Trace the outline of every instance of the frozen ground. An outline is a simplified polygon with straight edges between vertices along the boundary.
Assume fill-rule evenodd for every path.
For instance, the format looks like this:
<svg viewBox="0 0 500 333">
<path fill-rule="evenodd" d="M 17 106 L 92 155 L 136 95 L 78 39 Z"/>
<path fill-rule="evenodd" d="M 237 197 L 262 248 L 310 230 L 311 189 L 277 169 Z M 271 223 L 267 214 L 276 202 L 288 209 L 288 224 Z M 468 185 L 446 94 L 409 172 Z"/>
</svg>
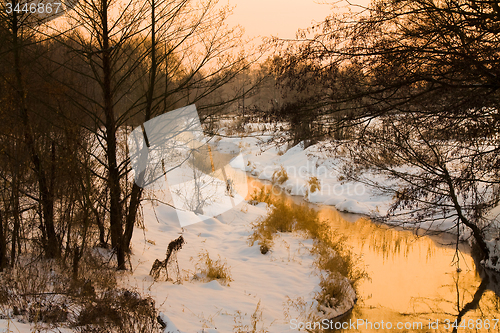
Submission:
<svg viewBox="0 0 500 333">
<path fill-rule="evenodd" d="M 294 319 L 301 321 L 310 313 L 318 315 L 314 299 L 320 280 L 317 269 L 313 267 L 314 258 L 309 252 L 313 242 L 295 234 L 279 234 L 271 252 L 262 256 L 258 243 L 250 247 L 248 240 L 252 232 L 251 223 L 267 214 L 267 206 L 262 203 L 255 206 L 242 202 L 234 208 L 212 218 L 190 225 L 179 222 L 179 216 L 173 208 L 165 205 L 145 205 L 144 210 L 145 229 L 134 232 L 132 261 L 133 275 L 124 275 L 124 283 L 136 287 L 140 292 L 153 296 L 162 313 L 161 317 L 168 325 L 165 332 L 242 332 L 253 331 L 252 327 L 256 327 L 258 332 L 291 332 L 290 321 Z M 182 234 L 186 243 L 177 255 L 181 276 L 169 275 L 178 282 L 154 282 L 149 273 L 155 259 L 164 259 L 168 243 Z M 274 166 L 271 161 L 278 156 L 278 150 L 271 148 L 261 154 L 257 150 L 262 138 L 224 138 L 217 142 L 219 151 L 224 151 L 226 146 L 238 145 L 248 161 L 260 160 L 263 165 Z M 211 258 L 225 260 L 230 269 L 232 281 L 228 285 L 217 280 L 206 281 L 195 278 L 200 254 L 207 252 Z M 342 314 L 353 306 L 356 295 L 348 283 L 348 297 L 335 309 L 324 309 L 330 318 Z M 156 190 L 156 195 L 168 202 L 169 195 Z M 292 153 L 303 151 L 297 147 L 281 157 L 290 157 Z M 244 168 L 246 164 L 233 163 L 234 167 Z"/>
<path fill-rule="evenodd" d="M 261 255 L 258 244 L 249 247 L 248 238 L 251 233 L 251 223 L 267 213 L 265 204 L 253 206 L 243 202 L 234 208 L 221 214 L 198 223 L 181 227 L 175 210 L 169 206 L 146 203 L 143 210 L 145 226 L 144 230 L 136 229 L 133 236 L 132 274 L 124 273 L 122 280 L 123 284 L 137 288 L 143 294 L 153 296 L 161 312 L 161 317 L 168 325 L 164 332 L 248 332 L 255 325 L 258 332 L 291 332 L 290 320 L 304 320 L 307 312 L 314 308 L 313 300 L 320 280 L 313 266 L 314 257 L 309 253 L 312 242 L 294 234 L 280 234 L 271 253 Z M 332 156 L 322 149 L 328 143 L 319 143 L 304 150 L 300 144 L 286 151 L 275 147 L 269 142 L 270 134 L 252 137 L 223 138 L 217 143 L 223 150 L 225 145 L 239 145 L 246 163 L 240 168 L 263 180 L 272 180 L 274 172 L 283 167 L 287 172 L 289 179 L 281 185 L 282 189 L 293 195 L 301 195 L 311 202 L 335 206 L 338 210 L 375 216 L 385 214 L 393 197 L 378 193 L 362 184 L 345 181 L 339 171 L 343 164 L 350 162 L 339 156 Z M 181 233 L 187 242 L 177 255 L 180 272 L 178 283 L 169 282 L 155 282 L 148 274 L 155 259 L 164 259 L 168 243 L 177 238 Z M 212 259 L 226 260 L 233 280 L 227 285 L 216 280 L 209 282 L 194 278 L 197 272 L 198 255 L 208 252 Z M 0 319 L 0 332 L 8 332 L 7 323 L 12 332 L 31 332 L 30 325 Z M 491 239 L 487 243 L 494 256 L 485 264 L 500 271 L 500 260 L 494 260 L 495 254 L 500 255 L 499 239 Z M 317 177 L 322 189 L 310 194 L 308 182 L 311 177 Z M 353 294 L 350 301 L 340 305 L 331 315 L 342 313 L 352 305 Z M 490 212 L 489 219 L 494 220 L 499 218 L 500 206 Z M 365 174 L 375 180 L 383 181 L 380 176 Z"/>
<path fill-rule="evenodd" d="M 277 236 L 272 250 L 265 255 L 261 254 L 258 243 L 249 247 L 248 238 L 251 233 L 251 222 L 267 214 L 267 205 L 263 203 L 254 206 L 244 203 L 220 215 L 195 224 L 181 227 L 175 210 L 169 206 L 146 203 L 144 207 L 144 229 L 136 229 L 133 238 L 132 273 L 125 271 L 120 279 L 122 286 L 135 289 L 144 295 L 149 295 L 154 298 L 162 319 L 167 325 L 164 332 L 174 333 L 229 332 L 292 332 L 290 320 L 304 321 L 308 313 L 317 313 L 313 310 L 317 305 L 314 300 L 320 280 L 313 265 L 314 257 L 309 253 L 313 242 L 295 234 L 282 234 Z M 177 255 L 180 272 L 178 276 L 174 270 L 169 270 L 170 277 L 175 281 L 154 281 L 149 273 L 155 259 L 164 259 L 168 243 L 177 238 L 181 233 L 186 242 Z M 226 262 L 233 280 L 227 284 L 219 280 L 206 281 L 197 277 L 198 255 L 207 252 L 214 261 L 219 258 Z M 0 320 L 0 332 L 33 332 L 34 326 L 13 321 Z M 352 307 L 356 295 L 348 283 L 349 293 L 347 299 L 335 309 L 326 309 L 332 317 L 343 313 Z M 48 332 L 60 332 L 56 329 Z M 60 330 L 65 333 L 71 330 Z"/>
</svg>

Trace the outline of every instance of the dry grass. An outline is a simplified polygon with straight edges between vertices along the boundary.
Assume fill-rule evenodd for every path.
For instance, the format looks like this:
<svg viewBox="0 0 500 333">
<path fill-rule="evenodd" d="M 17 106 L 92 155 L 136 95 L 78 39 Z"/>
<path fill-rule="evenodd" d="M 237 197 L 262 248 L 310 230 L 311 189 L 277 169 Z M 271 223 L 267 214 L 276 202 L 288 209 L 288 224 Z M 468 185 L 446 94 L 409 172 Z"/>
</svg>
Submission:
<svg viewBox="0 0 500 333">
<path fill-rule="evenodd" d="M 272 248 L 274 235 L 279 232 L 283 233 L 296 231 L 305 233 L 309 236 L 314 238 L 319 233 L 316 228 L 320 225 L 317 212 L 306 205 L 297 205 L 288 203 L 284 200 L 273 200 L 269 198 L 271 204 L 271 208 L 267 217 L 263 218 L 252 224 L 253 233 L 250 237 L 249 242 L 252 247 L 255 242 L 259 242 L 261 253 L 266 254 Z"/>
<path fill-rule="evenodd" d="M 298 205 L 280 200 L 274 200 L 268 215 L 253 224 L 253 233 L 248 240 L 250 244 L 259 243 L 262 254 L 264 248 L 268 251 L 273 246 L 273 239 L 278 232 L 300 232 L 313 239 L 314 243 L 311 253 L 316 256 L 315 265 L 322 272 L 320 285 L 321 289 L 316 296 L 317 303 L 329 307 L 333 307 L 341 302 L 346 293 L 346 286 L 339 282 L 339 276 L 346 277 L 354 289 L 360 280 L 368 277 L 361 265 L 359 256 L 355 255 L 346 243 L 346 237 L 336 232 L 328 223 L 319 219 L 317 212 L 306 205 Z"/>
<path fill-rule="evenodd" d="M 298 231 L 305 232 L 314 238 L 318 236 L 319 232 L 317 229 L 320 224 L 317 212 L 306 205 L 297 205 L 289 203 L 284 200 L 271 200 L 272 207 L 267 217 L 259 220 L 252 225 L 254 231 L 250 239 L 250 244 L 253 245 L 255 241 L 264 242 L 272 242 L 272 239 L 277 232 L 287 232 Z"/>
<path fill-rule="evenodd" d="M 272 180 L 273 183 L 276 183 L 280 185 L 286 182 L 288 179 L 289 178 L 287 173 L 283 166 L 281 166 L 279 170 L 277 170 L 273 173 Z"/>
<path fill-rule="evenodd" d="M 320 182 L 317 177 L 310 177 L 308 181 L 308 187 L 309 193 L 314 193 L 315 191 L 319 191 L 321 190 L 321 186 Z"/>
<path fill-rule="evenodd" d="M 322 277 L 320 283 L 321 291 L 317 293 L 316 298 L 319 304 L 321 304 L 327 307 L 333 308 L 342 303 L 347 294 L 346 285 L 341 283 L 341 277 L 332 278 L 326 277 Z"/>
<path fill-rule="evenodd" d="M 273 203 L 271 192 L 270 188 L 262 187 L 259 189 L 255 189 L 253 193 L 252 193 L 250 197 L 249 204 L 253 205 L 257 205 L 258 203 L 263 202 L 269 205 Z"/>
<path fill-rule="evenodd" d="M 153 300 L 149 298 L 144 298 L 138 292 L 117 288 L 116 269 L 96 252 L 83 257 L 80 277 L 75 279 L 69 270 L 56 261 L 42 259 L 32 262 L 22 260 L 14 267 L 3 273 L 0 291 L 0 314 L 9 314 L 9 318 L 22 322 L 29 322 L 33 324 L 39 332 L 59 327 L 69 327 L 76 332 L 102 332 L 110 333 L 119 332 L 123 333 L 160 332 L 156 318 L 157 314 Z"/>
<path fill-rule="evenodd" d="M 250 324 L 243 324 L 243 315 L 240 311 L 236 311 L 236 314 L 234 318 L 235 325 L 233 328 L 233 333 L 266 333 L 271 332 L 264 326 L 263 319 L 263 312 L 261 306 L 261 301 L 259 301 L 254 312 L 251 316 L 251 320 Z M 260 328 L 259 326 L 260 323 Z"/>
<path fill-rule="evenodd" d="M 220 257 L 216 260 L 214 260 L 210 257 L 208 252 L 204 252 L 199 255 L 199 260 L 196 266 L 198 273 L 196 277 L 202 276 L 200 277 L 208 281 L 217 280 L 221 281 L 225 285 L 229 286 L 229 284 L 232 280 L 230 272 L 230 268 L 225 260 L 223 261 Z"/>
</svg>

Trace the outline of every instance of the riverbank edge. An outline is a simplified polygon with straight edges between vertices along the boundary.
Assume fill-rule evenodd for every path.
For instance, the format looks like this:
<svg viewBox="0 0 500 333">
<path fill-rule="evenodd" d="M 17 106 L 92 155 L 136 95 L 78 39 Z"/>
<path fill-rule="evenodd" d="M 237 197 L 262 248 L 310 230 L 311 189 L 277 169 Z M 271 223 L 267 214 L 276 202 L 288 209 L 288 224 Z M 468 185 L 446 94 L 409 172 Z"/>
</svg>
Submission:
<svg viewBox="0 0 500 333">
<path fill-rule="evenodd" d="M 330 175 L 334 173 L 339 175 L 338 181 L 334 184 L 342 186 L 342 191 L 347 188 L 348 190 L 364 184 L 353 182 L 347 182 L 339 172 L 334 167 L 335 163 L 326 163 L 333 157 L 323 154 L 321 146 L 326 143 L 320 142 L 305 149 L 303 142 L 289 148 L 285 151 L 272 147 L 272 143 L 265 145 L 268 147 L 260 147 L 258 152 L 253 151 L 252 143 L 246 142 L 248 153 L 243 156 L 248 162 L 243 171 L 257 179 L 270 181 L 284 192 L 290 195 L 302 197 L 305 202 L 335 207 L 339 212 L 361 215 L 391 227 L 398 226 L 408 229 L 421 229 L 431 232 L 441 232 L 456 235 L 456 230 L 449 228 L 448 223 L 422 225 L 408 223 L 400 225 L 396 222 L 392 222 L 382 218 L 387 211 L 392 198 L 388 196 L 380 196 L 372 200 L 373 195 L 363 193 L 362 201 L 356 200 L 356 195 L 346 195 L 336 200 L 332 200 L 331 195 L 327 196 L 316 195 L 315 192 L 309 191 L 311 176 L 308 171 L 315 164 L 317 171 L 320 164 Z M 485 240 L 490 254 L 489 258 L 479 261 L 484 268 L 500 273 L 500 237 L 490 236 Z M 293 168 L 298 172 L 298 176 L 292 175 L 283 182 L 278 182 L 274 179 L 276 171 L 283 169 Z M 500 209 L 500 204 L 489 213 L 489 218 L 499 221 Z M 321 184 L 327 179 L 319 176 L 315 179 Z M 259 158 L 263 151 L 267 153 L 266 158 Z M 343 163 L 347 163 L 344 158 L 340 157 Z M 286 162 L 296 162 L 290 164 Z M 469 245 L 473 244 L 469 240 Z"/>
</svg>

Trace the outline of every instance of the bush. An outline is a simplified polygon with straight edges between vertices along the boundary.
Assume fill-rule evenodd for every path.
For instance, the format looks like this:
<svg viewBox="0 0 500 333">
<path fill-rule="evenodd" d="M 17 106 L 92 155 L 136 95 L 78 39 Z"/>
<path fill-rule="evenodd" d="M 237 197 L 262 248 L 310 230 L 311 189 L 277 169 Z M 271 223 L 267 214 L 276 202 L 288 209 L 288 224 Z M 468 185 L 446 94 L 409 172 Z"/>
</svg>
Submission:
<svg viewBox="0 0 500 333">
<path fill-rule="evenodd" d="M 160 325 L 157 321 L 157 313 L 154 302 L 150 297 L 143 298 L 139 293 L 123 289 L 114 289 L 102 293 L 100 297 L 96 298 L 91 302 L 84 303 L 76 321 L 73 326 L 77 332 L 131 332 L 149 332 L 160 332 Z"/>
<path fill-rule="evenodd" d="M 13 316 L 19 321 L 24 322 L 44 323 L 50 325 L 55 325 L 58 323 L 66 321 L 69 313 L 68 306 L 70 301 L 66 296 L 68 288 L 70 284 L 70 278 L 57 272 L 57 267 L 53 261 L 49 260 L 42 260 L 35 262 L 27 263 L 21 258 L 19 264 L 3 273 L 1 292 L 2 297 L 1 303 L 5 306 L 4 311 L 8 313 L 10 308 Z"/>
<path fill-rule="evenodd" d="M 321 277 L 320 285 L 321 289 L 316 295 L 316 299 L 319 305 L 318 310 L 323 306 L 330 308 L 334 308 L 343 302 L 348 292 L 347 289 L 349 286 L 348 282 L 347 284 L 343 283 L 345 281 L 341 275 L 335 274 L 333 276 L 329 275 L 326 277 Z"/>
<path fill-rule="evenodd" d="M 124 289 L 118 289 L 116 281 L 116 269 L 107 263 L 102 263 L 106 260 L 97 251 L 90 255 L 86 255 L 82 263 L 82 278 L 78 279 L 74 278 L 73 274 L 55 261 L 42 259 L 34 262 L 29 262 L 20 258 L 19 265 L 6 271 L 2 274 L 2 285 L 0 289 L 0 303 L 2 307 L 0 315 L 12 316 L 20 322 L 32 322 L 41 330 L 64 326 L 70 327 L 77 332 L 115 333 L 159 332 L 159 325 L 156 320 L 157 312 L 152 298 L 143 298 L 139 293 Z"/>
<path fill-rule="evenodd" d="M 283 166 L 281 166 L 279 170 L 277 170 L 273 173 L 272 180 L 273 183 L 282 184 L 288 180 L 288 178 L 289 178 L 287 173 Z"/>
<path fill-rule="evenodd" d="M 252 246 L 257 240 L 260 245 L 261 253 L 265 254 L 272 247 L 274 235 L 279 232 L 291 232 L 296 231 L 305 233 L 315 241 L 311 253 L 316 255 L 315 264 L 322 272 L 320 285 L 321 289 L 316 296 L 318 303 L 318 310 L 328 308 L 333 308 L 344 302 L 350 284 L 354 288 L 361 279 L 369 277 L 359 264 L 360 258 L 356 256 L 346 244 L 346 237 L 337 233 L 328 222 L 320 221 L 317 212 L 305 205 L 298 205 L 291 203 L 286 203 L 284 199 L 274 202 L 267 217 L 259 220 L 253 224 L 253 233 L 248 240 Z"/>
<path fill-rule="evenodd" d="M 99 290 L 107 290 L 117 288 L 116 268 L 111 265 L 109 260 L 110 252 L 112 251 L 101 248 L 94 248 L 85 255 L 80 262 L 80 270 L 79 281 L 85 284 L 90 284 L 95 288 Z M 84 287 L 84 289 L 89 287 L 82 286 Z"/>
<path fill-rule="evenodd" d="M 204 252 L 199 255 L 199 260 L 196 266 L 197 270 L 199 271 L 199 275 L 195 275 L 196 278 L 200 276 L 204 279 L 208 281 L 217 280 L 221 281 L 228 286 L 232 280 L 229 267 L 226 261 L 222 261 L 220 257 L 216 260 L 211 259 L 208 252 Z"/>
<path fill-rule="evenodd" d="M 321 186 L 320 182 L 317 177 L 310 177 L 308 181 L 309 189 L 309 193 L 313 193 L 318 190 L 318 191 L 321 190 Z"/>
<path fill-rule="evenodd" d="M 253 193 L 250 196 L 249 204 L 253 205 L 257 205 L 258 203 L 263 202 L 269 205 L 273 204 L 273 201 L 271 195 L 271 190 L 267 187 L 262 187 L 259 189 L 255 189 Z"/>
</svg>

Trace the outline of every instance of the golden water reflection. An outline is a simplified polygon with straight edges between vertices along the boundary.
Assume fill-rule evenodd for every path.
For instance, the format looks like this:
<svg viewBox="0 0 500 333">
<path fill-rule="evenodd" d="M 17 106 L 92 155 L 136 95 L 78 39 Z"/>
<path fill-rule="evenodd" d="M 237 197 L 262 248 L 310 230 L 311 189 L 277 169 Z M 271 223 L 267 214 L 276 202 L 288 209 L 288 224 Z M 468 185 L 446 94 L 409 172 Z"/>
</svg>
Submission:
<svg viewBox="0 0 500 333">
<path fill-rule="evenodd" d="M 500 319 L 499 279 L 497 274 L 484 272 L 481 267 L 476 268 L 470 249 L 466 244 L 459 244 L 459 259 L 457 263 L 455 245 L 451 246 L 455 240 L 455 236 L 444 234 L 437 236 L 418 236 L 412 231 L 400 230 L 371 222 L 369 219 L 351 214 L 340 213 L 331 206 L 310 205 L 319 210 L 320 218 L 329 221 L 337 231 L 347 237 L 347 244 L 352 247 L 353 252 L 360 256 L 370 279 L 363 280 L 358 289 L 359 302 L 354 310 L 340 321 L 355 321 L 359 319 L 374 322 L 423 322 L 423 330 L 412 329 L 398 330 L 393 328 L 372 330 L 364 328 L 344 330 L 350 332 L 383 331 L 430 332 L 451 332 L 453 327 L 444 323 L 445 319 L 453 323 L 460 314 L 461 323 L 483 322 L 488 318 L 491 324 L 489 330 L 483 329 L 458 328 L 459 332 L 484 331 L 500 332 L 500 323 L 493 329 L 494 319 Z M 249 194 L 256 188 L 269 185 L 254 179 L 249 179 Z M 281 198 L 298 203 L 304 203 L 300 198 L 286 195 Z M 430 328 L 429 323 L 435 323 L 437 319 L 440 324 L 437 330 Z"/>
</svg>

